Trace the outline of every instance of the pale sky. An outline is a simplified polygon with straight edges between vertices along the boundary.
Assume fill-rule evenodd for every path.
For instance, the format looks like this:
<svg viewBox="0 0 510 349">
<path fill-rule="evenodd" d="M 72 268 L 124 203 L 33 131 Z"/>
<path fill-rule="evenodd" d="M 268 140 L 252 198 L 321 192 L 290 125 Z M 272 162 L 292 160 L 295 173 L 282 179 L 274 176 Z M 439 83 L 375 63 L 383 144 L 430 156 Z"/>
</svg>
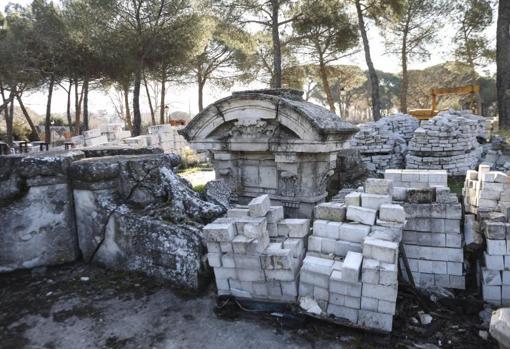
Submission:
<svg viewBox="0 0 510 349">
<path fill-rule="evenodd" d="M 385 54 L 384 41 L 377 28 L 369 28 L 369 36 L 372 58 L 376 69 L 388 72 L 398 73 L 401 69 L 398 57 Z M 198 96 L 196 85 L 172 86 L 168 88 L 167 100 L 171 112 L 177 110 L 186 111 L 190 110 L 193 115 L 198 112 L 197 100 Z M 451 41 L 456 29 L 448 23 L 440 34 L 441 42 L 434 48 L 430 59 L 423 62 L 410 62 L 409 69 L 421 69 L 453 59 L 451 55 L 447 50 L 451 49 Z M 106 110 L 110 113 L 114 110 L 109 97 L 104 92 L 94 91 L 89 94 L 89 107 L 90 111 Z M 44 114 L 46 106 L 46 93 L 37 92 L 26 96 L 24 100 L 26 105 L 38 113 Z M 52 106 L 52 112 L 61 113 L 65 112 L 67 96 L 63 90 L 59 89 L 55 91 Z M 204 99 L 204 106 L 209 104 L 220 98 L 230 95 L 232 91 L 210 89 L 206 84 Z M 361 51 L 360 53 L 338 63 L 358 65 L 366 70 L 364 55 Z M 32 0 L 0 0 L 0 9 L 4 9 L 8 3 L 16 3 L 24 5 L 30 4 Z M 231 90 L 237 90 L 245 88 L 264 88 L 262 84 L 252 84 L 248 86 L 234 86 Z M 493 24 L 488 30 L 488 35 L 492 39 L 496 36 L 495 24 L 496 20 L 494 17 Z M 143 92 L 142 101 L 142 112 L 148 112 L 149 108 Z M 493 73 L 496 66 L 490 66 L 488 70 Z"/>
</svg>

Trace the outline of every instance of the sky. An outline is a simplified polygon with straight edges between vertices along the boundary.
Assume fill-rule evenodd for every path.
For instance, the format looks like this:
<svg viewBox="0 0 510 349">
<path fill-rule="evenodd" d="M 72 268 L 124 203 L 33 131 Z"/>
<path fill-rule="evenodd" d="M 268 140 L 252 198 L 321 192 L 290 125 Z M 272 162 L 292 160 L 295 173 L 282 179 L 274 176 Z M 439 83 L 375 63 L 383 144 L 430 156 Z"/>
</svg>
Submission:
<svg viewBox="0 0 510 349">
<path fill-rule="evenodd" d="M 376 69 L 394 73 L 400 72 L 400 62 L 397 56 L 386 54 L 384 40 L 379 30 L 373 27 L 369 29 L 369 40 L 371 47 L 371 55 Z M 172 86 L 168 88 L 167 100 L 170 111 L 190 111 L 194 116 L 198 111 L 198 94 L 196 85 Z M 420 62 L 410 62 L 408 69 L 421 69 L 453 59 L 450 52 L 452 39 L 455 32 L 453 25 L 446 23 L 440 34 L 441 42 L 433 48 L 431 58 Z M 94 111 L 105 110 L 109 113 L 114 113 L 114 108 L 110 98 L 105 92 L 94 91 L 89 94 L 89 110 Z M 235 86 L 230 90 L 221 90 L 205 87 L 204 100 L 204 105 L 208 105 L 218 99 L 230 95 L 232 91 L 248 88 L 264 88 L 262 84 L 252 84 L 248 86 Z M 42 92 L 28 94 L 24 99 L 25 105 L 41 115 L 45 112 L 46 104 L 46 94 Z M 61 89 L 57 89 L 54 94 L 54 99 L 52 105 L 52 112 L 59 113 L 64 113 L 66 109 L 67 94 Z M 364 53 L 362 52 L 339 61 L 340 64 L 354 64 L 366 69 Z M 0 0 L 0 8 L 2 9 L 9 3 L 15 3 L 23 5 L 31 4 L 31 0 Z M 141 104 L 142 112 L 149 113 L 149 108 L 146 99 L 142 96 Z M 490 38 L 495 37 L 495 19 L 492 26 L 487 30 Z M 488 69 L 491 73 L 495 72 L 495 66 L 489 66 Z"/>
</svg>

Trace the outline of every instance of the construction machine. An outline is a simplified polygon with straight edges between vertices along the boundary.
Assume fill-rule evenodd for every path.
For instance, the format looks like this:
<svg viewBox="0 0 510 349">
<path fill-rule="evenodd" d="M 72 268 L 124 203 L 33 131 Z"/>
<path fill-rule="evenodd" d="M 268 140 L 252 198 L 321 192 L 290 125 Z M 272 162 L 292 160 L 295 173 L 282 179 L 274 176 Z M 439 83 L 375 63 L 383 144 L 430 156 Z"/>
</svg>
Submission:
<svg viewBox="0 0 510 349">
<path fill-rule="evenodd" d="M 435 88 L 431 89 L 431 93 L 432 101 L 431 109 L 418 109 L 410 110 L 408 113 L 413 116 L 420 120 L 427 120 L 437 115 L 440 112 L 437 109 L 438 97 L 440 96 L 454 94 L 464 95 L 469 94 L 473 95 L 475 99 L 476 105 L 472 108 L 473 112 L 479 115 L 481 114 L 481 108 L 480 85 L 468 85 L 466 86 L 457 87 L 449 88 Z"/>
</svg>

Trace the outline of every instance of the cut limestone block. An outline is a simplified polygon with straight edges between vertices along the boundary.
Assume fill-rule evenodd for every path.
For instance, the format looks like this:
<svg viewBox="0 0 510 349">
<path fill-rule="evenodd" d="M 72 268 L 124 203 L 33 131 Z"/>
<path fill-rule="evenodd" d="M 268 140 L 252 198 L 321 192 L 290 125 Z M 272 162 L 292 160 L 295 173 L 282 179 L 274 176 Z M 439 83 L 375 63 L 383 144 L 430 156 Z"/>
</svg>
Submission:
<svg viewBox="0 0 510 349">
<path fill-rule="evenodd" d="M 234 223 L 214 223 L 214 222 L 207 225 L 203 228 L 203 236 L 206 241 L 217 242 L 225 242 L 230 241 L 235 238 L 236 233 L 236 229 Z"/>
<path fill-rule="evenodd" d="M 360 206 L 361 204 L 361 193 L 357 192 L 351 192 L 345 196 L 345 204 L 347 207 L 352 206 Z"/>
<path fill-rule="evenodd" d="M 374 259 L 386 263 L 396 263 L 397 259 L 398 251 L 398 243 L 392 242 L 367 237 L 364 241 L 363 246 L 363 257 Z"/>
<path fill-rule="evenodd" d="M 347 211 L 347 219 L 353 221 L 364 224 L 369 225 L 374 225 L 376 219 L 377 211 L 372 209 L 365 208 L 357 206 L 348 206 Z"/>
<path fill-rule="evenodd" d="M 249 211 L 248 209 L 240 208 L 232 208 L 227 210 L 227 217 L 230 218 L 235 218 L 248 217 L 249 215 Z"/>
<path fill-rule="evenodd" d="M 346 205 L 339 203 L 330 202 L 326 203 L 322 203 L 316 206 L 314 211 L 315 219 L 321 220 L 336 221 L 341 222 L 345 220 L 346 212 Z"/>
<path fill-rule="evenodd" d="M 310 224 L 310 219 L 300 219 L 290 218 L 288 219 L 284 219 L 278 222 L 278 234 L 281 236 L 285 236 L 293 238 L 303 238 L 307 236 L 309 232 Z"/>
<path fill-rule="evenodd" d="M 349 251 L 344 259 L 341 271 L 342 273 L 342 280 L 348 282 L 357 282 L 359 281 L 362 262 L 363 258 L 362 254 L 354 252 Z"/>
<path fill-rule="evenodd" d="M 284 218 L 284 213 L 283 206 L 271 206 L 269 210 L 266 215 L 267 222 L 270 223 L 277 223 Z"/>
<path fill-rule="evenodd" d="M 435 188 L 411 188 L 407 190 L 407 196 L 406 201 L 410 203 L 431 203 L 435 202 L 436 190 Z"/>
<path fill-rule="evenodd" d="M 271 203 L 270 205 L 270 200 L 269 195 L 265 194 L 257 197 L 251 200 L 248 205 L 249 212 L 250 216 L 255 217 L 264 217 L 270 209 Z"/>
<path fill-rule="evenodd" d="M 392 193 L 392 189 L 393 183 L 391 180 L 385 179 L 369 178 L 365 181 L 364 185 L 364 189 L 366 193 L 373 194 L 387 195 Z"/>
<path fill-rule="evenodd" d="M 498 240 L 502 240 L 506 239 L 506 232 L 507 228 L 505 223 L 488 221 L 490 222 L 486 222 L 484 232 L 486 238 L 489 239 Z"/>
<path fill-rule="evenodd" d="M 382 204 L 391 204 L 393 198 L 389 195 L 370 194 L 366 193 L 361 193 L 361 206 L 365 208 L 373 209 L 374 210 L 378 210 Z"/>
<path fill-rule="evenodd" d="M 360 224 L 352 223 L 345 223 L 340 226 L 339 231 L 340 234 L 339 237 L 340 240 L 345 241 L 357 243 L 361 243 L 364 239 L 369 234 L 371 229 L 369 226 Z"/>
<path fill-rule="evenodd" d="M 380 206 L 379 217 L 381 220 L 386 221 L 396 222 L 400 223 L 404 223 L 406 218 L 406 213 L 404 209 L 401 205 L 388 204 L 384 204 Z"/>
</svg>

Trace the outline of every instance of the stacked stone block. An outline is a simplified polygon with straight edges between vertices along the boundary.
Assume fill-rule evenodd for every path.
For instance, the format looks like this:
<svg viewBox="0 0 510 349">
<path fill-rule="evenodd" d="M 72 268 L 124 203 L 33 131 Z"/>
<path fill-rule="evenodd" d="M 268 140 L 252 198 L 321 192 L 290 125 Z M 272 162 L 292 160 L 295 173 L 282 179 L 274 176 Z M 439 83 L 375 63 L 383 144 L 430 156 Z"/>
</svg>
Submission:
<svg viewBox="0 0 510 349">
<path fill-rule="evenodd" d="M 103 135 L 102 134 L 100 129 L 90 129 L 92 130 L 83 131 L 82 135 L 83 137 L 83 145 L 87 147 L 91 147 L 101 145 L 108 143 L 108 139 L 107 136 Z"/>
<path fill-rule="evenodd" d="M 309 311 L 303 304 L 309 304 L 309 299 L 313 299 L 318 306 L 314 311 L 319 315 L 333 316 L 359 326 L 385 331 L 391 331 L 397 293 L 397 273 L 398 247 L 405 219 L 405 213 L 402 207 L 391 203 L 391 181 L 371 179 L 365 183 L 365 190 L 361 192 L 352 192 L 345 197 L 345 203 L 324 203 L 316 206 L 313 233 L 308 240 L 308 251 L 300 272 L 299 295 L 302 307 Z"/>
<path fill-rule="evenodd" d="M 101 124 L 100 130 L 101 128 L 101 134 L 107 137 L 108 142 L 118 142 L 126 138 L 132 137 L 131 136 L 131 132 L 126 130 L 124 130 L 124 124 L 122 123 L 110 123 L 102 125 Z"/>
<path fill-rule="evenodd" d="M 481 157 L 482 149 L 479 145 L 477 139 L 480 133 L 478 121 L 471 118 L 448 112 L 443 112 L 437 116 L 423 123 L 420 128 L 415 130 L 413 137 L 409 143 L 409 150 L 406 156 L 406 168 L 415 169 L 446 169 L 450 175 L 464 175 L 466 171 L 476 167 Z"/>
<path fill-rule="evenodd" d="M 150 126 L 148 129 L 148 134 L 157 136 L 159 146 L 166 152 L 171 152 L 181 154 L 187 149 L 189 149 L 189 143 L 177 132 L 184 127 L 182 126 L 173 126 L 169 124 L 165 124 L 161 125 Z"/>
<path fill-rule="evenodd" d="M 483 300 L 498 305 L 510 305 L 510 177 L 503 172 L 491 171 L 489 165 L 480 165 L 477 171 L 467 171 L 464 187 L 464 200 L 466 211 L 472 213 L 471 220 L 476 222 L 474 231 L 475 237 L 480 235 L 485 243 L 485 249 L 480 269 L 480 278 Z"/>
<path fill-rule="evenodd" d="M 401 168 L 405 167 L 405 154 L 407 150 L 407 144 L 414 131 L 419 125 L 419 121 L 410 115 L 402 114 L 395 114 L 395 115 L 383 118 L 376 122 L 367 123 L 360 126 L 360 131 L 352 138 L 351 145 L 360 152 L 363 161 L 369 170 L 378 173 L 383 173 L 384 169 L 389 168 Z"/>
<path fill-rule="evenodd" d="M 298 294 L 297 275 L 305 253 L 305 247 L 304 240 L 309 232 L 309 219 L 283 219 L 283 206 L 271 206 L 268 194 L 253 199 L 245 208 L 241 206 L 228 210 L 227 217 L 217 219 L 212 223 L 203 228 L 204 238 L 207 243 L 209 264 L 214 270 L 218 294 L 223 295 L 232 295 L 237 297 L 280 302 L 295 302 Z"/>
</svg>

